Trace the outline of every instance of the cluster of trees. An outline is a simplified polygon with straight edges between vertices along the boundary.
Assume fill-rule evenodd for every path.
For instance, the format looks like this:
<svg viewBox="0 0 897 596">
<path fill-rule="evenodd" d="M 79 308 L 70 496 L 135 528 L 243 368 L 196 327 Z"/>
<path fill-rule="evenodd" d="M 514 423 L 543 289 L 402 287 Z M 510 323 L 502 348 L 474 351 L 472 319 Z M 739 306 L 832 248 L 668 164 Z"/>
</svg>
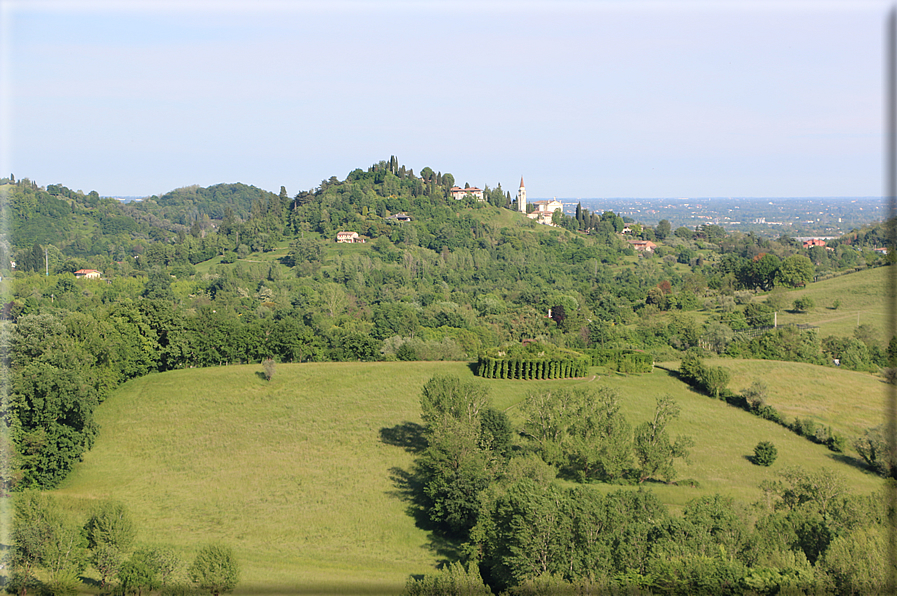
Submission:
<svg viewBox="0 0 897 596">
<path fill-rule="evenodd" d="M 785 326 L 769 330 L 755 337 L 729 343 L 725 347 L 724 354 L 736 358 L 777 360 L 799 362 L 821 365 L 832 365 L 837 362 L 837 366 L 859 371 L 876 372 L 889 364 L 888 350 L 882 347 L 872 326 L 865 324 L 859 326 L 854 330 L 853 337 L 828 336 L 821 340 L 815 329 L 801 329 L 795 326 Z"/>
<path fill-rule="evenodd" d="M 562 389 L 532 393 L 527 397 L 523 407 L 526 419 L 521 431 L 531 442 L 531 448 L 548 464 L 558 469 L 561 474 L 582 481 L 614 482 L 627 480 L 641 483 L 651 478 L 671 483 L 675 477 L 673 461 L 678 458 L 686 459 L 693 442 L 690 437 L 682 436 L 671 442 L 667 427 L 669 422 L 678 417 L 679 408 L 669 397 L 658 399 L 653 419 L 640 425 L 634 430 L 619 410 L 618 394 L 610 388 L 603 386 L 596 390 L 574 389 Z"/>
<path fill-rule="evenodd" d="M 635 454 L 641 473 L 663 479 L 672 477 L 671 461 L 688 450 L 687 437 L 671 442 L 665 426 L 679 411 L 670 399 L 660 399 L 653 419 L 630 432 L 616 405 L 616 396 L 605 388 L 595 393 L 567 390 L 528 397 L 522 443 L 516 441 L 507 419 L 491 410 L 485 390 L 477 384 L 436 376 L 425 385 L 421 397 L 426 444 L 418 458 L 414 475 L 421 488 L 415 499 L 438 533 L 461 543 L 461 558 L 437 573 L 409 581 L 404 594 L 415 595 L 450 593 L 483 594 L 504 592 L 518 595 L 563 593 L 770 594 L 783 592 L 831 594 L 878 593 L 887 585 L 886 502 L 877 496 L 851 496 L 839 477 L 826 470 L 815 472 L 790 467 L 762 485 L 764 498 L 750 506 L 719 495 L 701 497 L 688 503 L 680 515 L 672 515 L 650 490 L 624 489 L 605 494 L 590 484 L 559 484 L 556 473 L 583 480 L 608 480 L 624 470 Z M 758 458 L 769 462 L 772 446 L 758 445 Z"/>
<path fill-rule="evenodd" d="M 414 498 L 429 520 L 445 535 L 464 541 L 479 520 L 484 501 L 491 486 L 514 474 L 554 476 L 559 474 L 581 482 L 603 481 L 640 483 L 651 478 L 670 483 L 675 478 L 674 459 L 687 458 L 692 439 L 683 435 L 672 441 L 667 427 L 679 414 L 678 406 L 669 398 L 659 398 L 653 419 L 633 429 L 619 410 L 617 393 L 605 386 L 598 390 L 564 389 L 531 393 L 524 404 L 526 421 L 515 433 L 525 438 L 524 445 L 512 445 L 515 430 L 505 414 L 491 407 L 486 387 L 474 382 L 464 383 L 456 377 L 436 376 L 426 383 L 420 396 L 426 446 L 416 460 L 414 476 L 421 490 Z"/>
<path fill-rule="evenodd" d="M 551 344 L 532 342 L 525 345 L 508 346 L 502 349 L 494 348 L 487 350 L 480 356 L 477 371 L 478 375 L 485 378 L 520 379 L 549 379 L 579 377 L 585 376 L 591 363 L 591 357 L 574 351 L 561 349 Z"/>
<path fill-rule="evenodd" d="M 170 546 L 135 545 L 137 529 L 127 509 L 120 502 L 106 501 L 95 504 L 85 522 L 80 523 L 67 514 L 53 497 L 34 491 L 25 491 L 14 501 L 14 519 L 11 545 L 6 558 L 10 571 L 6 592 L 23 596 L 30 592 L 56 594 L 73 594 L 83 588 L 80 577 L 89 564 L 100 574 L 100 589 L 114 588 L 120 594 L 140 594 L 144 591 L 161 590 L 162 594 L 189 594 L 193 589 L 185 583 L 187 576 L 198 589 L 216 596 L 221 593 L 233 591 L 239 580 L 239 567 L 233 552 L 229 547 L 216 544 L 206 546 L 200 549 L 188 569 Z"/>
</svg>

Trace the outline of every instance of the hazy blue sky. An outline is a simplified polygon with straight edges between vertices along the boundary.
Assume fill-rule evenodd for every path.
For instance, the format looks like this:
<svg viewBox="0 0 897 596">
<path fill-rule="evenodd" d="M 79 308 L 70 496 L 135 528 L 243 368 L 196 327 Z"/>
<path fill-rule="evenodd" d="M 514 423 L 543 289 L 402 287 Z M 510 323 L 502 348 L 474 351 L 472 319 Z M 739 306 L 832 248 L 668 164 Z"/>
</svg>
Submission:
<svg viewBox="0 0 897 596">
<path fill-rule="evenodd" d="M 513 192 L 523 174 L 530 197 L 862 196 L 883 194 L 883 49 L 887 1 L 852 0 L 845 2 L 639 1 L 311 2 L 128 2 L 5 1 L 0 3 L 2 56 L 0 67 L 1 173 L 108 195 L 159 194 L 183 185 L 241 181 L 277 192 L 283 184 L 291 195 L 393 155 L 417 173 L 426 165 L 477 186 L 500 184 Z"/>
</svg>

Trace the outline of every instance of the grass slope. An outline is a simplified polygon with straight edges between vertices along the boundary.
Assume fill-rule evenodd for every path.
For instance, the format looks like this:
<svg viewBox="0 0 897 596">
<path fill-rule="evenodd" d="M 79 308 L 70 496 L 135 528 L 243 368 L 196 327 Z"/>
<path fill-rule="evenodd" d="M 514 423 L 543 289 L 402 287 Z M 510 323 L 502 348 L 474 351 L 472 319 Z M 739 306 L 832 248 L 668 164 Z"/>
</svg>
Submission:
<svg viewBox="0 0 897 596">
<path fill-rule="evenodd" d="M 239 593 L 398 593 L 409 574 L 428 573 L 445 555 L 444 545 L 414 524 L 394 478 L 410 468 L 413 456 L 402 448 L 382 442 L 381 431 L 419 420 L 418 398 L 421 386 L 434 374 L 453 374 L 489 386 L 495 404 L 520 421 L 520 404 L 528 391 L 550 387 L 607 383 L 620 390 L 623 410 L 633 427 L 651 415 L 656 397 L 670 393 L 682 406 L 682 417 L 672 425 L 673 434 L 688 433 L 697 440 L 690 466 L 679 465 L 680 477 L 697 479 L 701 487 L 650 485 L 674 509 L 705 493 L 720 492 L 751 502 L 760 496 L 758 484 L 784 465 L 798 464 L 808 468 L 835 466 L 854 490 L 868 493 L 880 486 L 879 479 L 840 462 L 823 447 L 809 443 L 782 428 L 694 392 L 664 370 L 641 376 L 614 376 L 560 381 L 509 381 L 476 379 L 467 363 L 330 363 L 279 365 L 273 380 L 266 383 L 258 365 L 177 371 L 152 375 L 127 383 L 99 408 L 100 439 L 58 493 L 74 508 L 85 507 L 94 499 L 108 497 L 126 502 L 141 528 L 137 541 L 172 544 L 187 560 L 207 541 L 222 541 L 235 547 L 244 571 Z M 759 439 L 774 441 L 781 455 L 772 469 L 753 466 L 747 459 Z M 594 485 L 597 491 L 618 490 L 619 486 Z M 843 371 L 823 369 L 835 378 Z"/>
<path fill-rule="evenodd" d="M 888 327 L 888 310 L 895 297 L 888 295 L 888 276 L 896 273 L 892 267 L 877 267 L 824 280 L 787 293 L 788 310 L 795 299 L 807 296 L 814 300 L 816 307 L 807 313 L 779 312 L 778 317 L 779 324 L 797 323 L 818 326 L 820 338 L 831 335 L 852 336 L 854 328 L 859 324 L 869 324 L 880 331 L 879 339 L 885 346 L 889 338 L 885 338 L 885 332 Z M 840 301 L 840 306 L 836 309 L 832 308 L 836 301 Z"/>
<path fill-rule="evenodd" d="M 886 410 L 887 386 L 883 378 L 872 374 L 799 363 L 761 360 L 741 360 L 719 359 L 709 362 L 724 367 L 733 374 L 729 387 L 738 393 L 756 381 L 763 381 L 769 389 L 767 403 L 781 412 L 789 421 L 795 417 L 810 418 L 823 425 L 829 426 L 850 439 L 862 435 L 865 429 L 885 423 L 884 414 Z"/>
</svg>

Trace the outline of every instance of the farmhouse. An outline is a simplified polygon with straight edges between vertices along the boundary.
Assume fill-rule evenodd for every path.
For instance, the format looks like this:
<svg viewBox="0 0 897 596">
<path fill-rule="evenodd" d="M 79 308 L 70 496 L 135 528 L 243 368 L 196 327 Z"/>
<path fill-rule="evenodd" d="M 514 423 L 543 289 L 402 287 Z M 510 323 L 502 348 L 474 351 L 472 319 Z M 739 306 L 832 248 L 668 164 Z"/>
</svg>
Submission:
<svg viewBox="0 0 897 596">
<path fill-rule="evenodd" d="M 456 200 L 463 199 L 465 196 L 470 195 L 474 196 L 479 201 L 484 201 L 484 197 L 483 190 L 476 187 L 462 188 L 455 186 L 450 189 L 451 196 Z"/>
<path fill-rule="evenodd" d="M 826 245 L 825 241 L 817 238 L 813 238 L 803 242 L 803 248 L 807 249 L 816 246 L 820 246 L 825 247 Z"/>
<path fill-rule="evenodd" d="M 76 278 L 95 279 L 99 279 L 101 276 L 101 272 L 97 270 L 91 269 L 81 269 L 74 272 Z"/>
<path fill-rule="evenodd" d="M 365 243 L 367 238 L 360 236 L 357 232 L 351 231 L 342 231 L 337 233 L 336 240 L 337 243 Z"/>
<path fill-rule="evenodd" d="M 653 253 L 657 245 L 651 241 L 633 240 L 628 241 L 637 252 Z"/>
</svg>

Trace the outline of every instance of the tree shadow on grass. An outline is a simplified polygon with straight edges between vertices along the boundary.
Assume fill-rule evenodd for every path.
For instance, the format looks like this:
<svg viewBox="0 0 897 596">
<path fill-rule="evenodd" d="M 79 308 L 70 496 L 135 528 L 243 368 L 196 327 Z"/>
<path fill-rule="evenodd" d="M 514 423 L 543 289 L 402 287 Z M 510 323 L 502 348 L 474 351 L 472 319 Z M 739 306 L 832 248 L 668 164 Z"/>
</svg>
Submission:
<svg viewBox="0 0 897 596">
<path fill-rule="evenodd" d="M 878 476 L 878 474 L 868 465 L 861 459 L 841 453 L 829 453 L 828 456 L 832 459 L 839 462 L 853 467 L 869 475 Z"/>
<path fill-rule="evenodd" d="M 267 381 L 267 378 L 264 372 L 258 371 L 254 373 L 256 374 L 255 375 L 262 380 Z"/>
<path fill-rule="evenodd" d="M 457 542 L 441 535 L 437 526 L 429 517 L 423 503 L 423 486 L 419 479 L 411 472 L 394 466 L 388 471 L 395 490 L 386 493 L 405 502 L 406 506 L 405 511 L 414 521 L 416 527 L 428 532 L 426 548 L 440 558 L 437 564 L 441 566 L 460 559 L 461 554 Z"/>
<path fill-rule="evenodd" d="M 421 453 L 427 446 L 427 441 L 424 435 L 424 427 L 419 424 L 411 422 L 404 422 L 392 427 L 385 427 L 380 429 L 380 437 L 382 442 L 394 446 L 401 447 L 413 454 Z"/>
<path fill-rule="evenodd" d="M 94 578 L 83 576 L 79 576 L 79 580 L 86 586 L 96 589 L 103 587 L 100 580 Z"/>
<path fill-rule="evenodd" d="M 423 503 L 423 484 L 412 472 L 396 467 L 389 469 L 391 480 L 395 489 L 387 494 L 406 502 L 406 513 L 414 519 L 416 527 L 429 531 L 435 530 L 435 526 L 429 518 Z"/>
</svg>

